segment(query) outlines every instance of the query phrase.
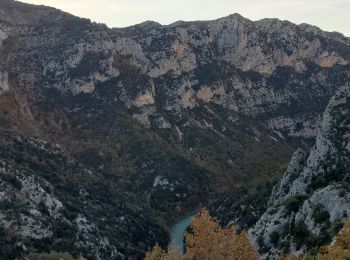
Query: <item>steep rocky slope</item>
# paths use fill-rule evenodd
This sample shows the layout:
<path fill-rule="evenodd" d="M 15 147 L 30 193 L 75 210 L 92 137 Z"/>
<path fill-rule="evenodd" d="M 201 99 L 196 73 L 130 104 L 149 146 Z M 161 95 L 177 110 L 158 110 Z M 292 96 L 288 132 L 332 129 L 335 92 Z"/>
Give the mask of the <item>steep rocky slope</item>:
<path fill-rule="evenodd" d="M 350 217 L 350 141 L 349 137 L 350 111 L 350 86 L 345 86 L 340 89 L 330 102 L 323 117 L 322 125 L 316 140 L 316 144 L 308 154 L 300 149 L 295 152 L 285 173 L 279 182 L 273 189 L 268 204 L 268 208 L 250 231 L 250 234 L 256 245 L 261 251 L 272 255 L 284 251 L 305 252 L 330 241 L 331 237 L 339 230 L 339 222 Z"/>
<path fill-rule="evenodd" d="M 0 239 L 1 259 L 14 259 L 36 251 L 68 251 L 75 255 L 82 255 L 90 259 L 114 259 L 125 256 L 142 256 L 148 245 L 153 244 L 155 240 L 166 241 L 167 236 L 154 221 L 155 215 L 146 207 L 142 205 L 147 203 L 143 198 L 127 191 L 124 184 L 120 183 L 119 176 L 85 166 L 75 159 L 66 155 L 58 144 L 52 145 L 38 138 L 24 138 L 1 131 L 0 146 L 0 220 L 1 226 L 0 231 L 4 239 Z"/>
<path fill-rule="evenodd" d="M 76 254 L 93 255 L 101 251 L 97 244 L 108 245 L 102 253 L 106 255 L 116 254 L 137 258 L 156 241 L 163 241 L 165 227 L 179 217 L 194 210 L 219 194 L 240 185 L 252 186 L 280 175 L 296 147 L 309 148 L 317 133 L 317 126 L 327 103 L 338 87 L 349 81 L 350 40 L 338 33 L 328 33 L 309 25 L 295 25 L 289 22 L 269 19 L 253 22 L 236 14 L 214 21 L 192 22 L 177 22 L 166 27 L 150 21 L 132 27 L 111 29 L 48 7 L 29 5 L 10 0 L 0 0 L 0 128 L 4 147 L 12 148 L 10 153 L 4 148 L 0 158 L 4 163 L 4 200 L 15 199 L 16 189 L 20 191 L 17 200 L 27 199 L 30 206 L 24 210 L 29 222 L 32 217 L 28 212 L 37 210 L 44 214 L 38 218 L 37 226 L 49 220 L 50 224 L 43 232 L 52 240 L 44 244 L 39 237 L 34 245 L 26 239 L 25 233 L 6 221 L 2 222 L 5 232 L 16 230 L 15 239 L 31 250 L 66 249 Z M 32 195 L 34 187 L 44 190 L 41 197 L 57 201 L 70 217 L 65 216 L 65 221 L 79 230 L 77 219 L 86 218 L 97 231 L 87 231 L 94 242 L 87 244 L 78 236 L 71 247 L 56 242 L 55 217 L 38 208 L 38 201 L 25 198 L 21 192 L 27 191 Z M 35 147 L 44 142 L 50 147 L 60 147 L 56 155 L 52 155 L 51 149 L 38 151 L 28 147 L 26 140 Z M 15 183 L 27 184 L 23 189 L 5 181 L 9 173 Z M 78 189 L 83 189 L 94 197 L 82 197 Z M 52 188 L 52 195 L 46 191 L 41 182 Z M 77 209 L 69 207 L 79 201 L 83 205 Z M 8 215 L 21 213 L 10 207 Z M 70 187 L 68 196 L 63 195 L 65 187 Z M 13 170 L 8 166 L 11 160 L 15 162 Z M 123 212 L 118 207 L 122 204 L 127 204 Z M 100 210 L 90 212 L 94 204 Z M 104 219 L 112 220 L 109 224 L 102 224 Z M 76 165 L 70 169 L 69 161 Z M 131 223 L 117 222 L 126 219 Z"/>

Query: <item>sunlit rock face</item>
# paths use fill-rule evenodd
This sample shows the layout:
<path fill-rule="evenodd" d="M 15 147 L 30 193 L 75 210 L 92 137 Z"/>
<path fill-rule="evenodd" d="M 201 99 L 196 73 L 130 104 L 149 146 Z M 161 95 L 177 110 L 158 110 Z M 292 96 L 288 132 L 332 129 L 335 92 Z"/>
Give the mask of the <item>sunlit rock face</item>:
<path fill-rule="evenodd" d="M 350 40 L 341 34 L 324 32 L 310 25 L 298 25 L 274 19 L 266 19 L 254 22 L 235 14 L 214 21 L 196 22 L 178 22 L 165 26 L 152 22 L 147 22 L 126 28 L 114 29 L 43 6 L 32 6 L 9 0 L 0 2 L 0 131 L 24 138 L 17 147 L 18 151 L 4 150 L 1 155 L 9 161 L 26 161 L 25 168 L 17 170 L 24 175 L 37 176 L 54 186 L 52 196 L 61 202 L 69 225 L 76 228 L 72 238 L 82 236 L 81 240 L 65 242 L 73 245 L 73 250 L 84 250 L 84 256 L 99 252 L 101 259 L 113 256 L 139 258 L 160 236 L 164 242 L 166 227 L 179 217 L 192 211 L 231 188 L 278 176 L 297 147 L 309 149 L 317 134 L 323 111 L 338 88 L 349 81 Z M 66 164 L 59 158 L 46 157 L 47 151 L 41 151 L 44 163 L 32 153 L 36 149 L 21 150 L 27 139 L 34 137 L 61 146 L 61 153 L 69 159 Z M 49 226 L 41 235 L 55 237 L 55 230 Z M 65 178 L 52 179 L 50 172 L 54 174 Z M 68 187 L 68 197 L 64 195 L 64 187 Z M 137 242 L 134 238 L 137 233 L 142 235 Z M 47 251 L 52 245 L 44 244 Z M 32 213 L 37 214 L 36 209 L 33 205 Z M 67 251 L 61 247 L 55 251 Z M 70 165 L 71 159 L 75 168 Z"/>

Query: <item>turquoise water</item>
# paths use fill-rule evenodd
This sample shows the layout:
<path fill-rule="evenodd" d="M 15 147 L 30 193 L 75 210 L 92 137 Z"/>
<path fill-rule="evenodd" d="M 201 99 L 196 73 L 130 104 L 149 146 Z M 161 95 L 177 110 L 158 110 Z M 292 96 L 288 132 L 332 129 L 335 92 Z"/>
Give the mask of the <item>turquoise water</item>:
<path fill-rule="evenodd" d="M 170 241 L 171 239 L 170 245 L 174 247 L 179 249 L 181 255 L 183 254 L 184 248 L 184 240 L 183 242 L 184 237 L 184 233 L 186 229 L 190 224 L 194 216 L 193 215 L 183 218 L 183 219 L 174 225 L 172 227 L 170 231 Z"/>

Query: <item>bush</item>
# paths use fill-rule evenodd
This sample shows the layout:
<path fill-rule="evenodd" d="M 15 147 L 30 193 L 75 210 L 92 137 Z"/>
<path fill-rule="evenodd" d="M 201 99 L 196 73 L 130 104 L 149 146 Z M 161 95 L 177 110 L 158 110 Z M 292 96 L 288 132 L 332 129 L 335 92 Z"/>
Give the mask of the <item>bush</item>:
<path fill-rule="evenodd" d="M 290 242 L 285 240 L 281 242 L 279 246 L 280 246 L 279 248 L 283 250 L 283 253 L 288 253 L 290 250 Z"/>
<path fill-rule="evenodd" d="M 16 204 L 12 201 L 6 199 L 2 201 L 0 201 L 0 210 L 6 211 L 7 210 L 11 209 L 16 208 Z"/>
<path fill-rule="evenodd" d="M 278 232 L 275 231 L 270 234 L 270 239 L 271 243 L 272 243 L 276 246 L 278 244 L 279 238 L 280 236 Z"/>
<path fill-rule="evenodd" d="M 296 249 L 299 250 L 302 245 L 306 243 L 308 239 L 312 236 L 304 223 L 305 222 L 300 221 L 295 224 L 295 226 L 293 232 L 294 238 L 295 236 Z"/>
<path fill-rule="evenodd" d="M 303 194 L 298 194 L 288 199 L 286 203 L 286 209 L 289 215 L 292 212 L 296 212 L 298 211 L 300 207 L 308 197 L 307 195 Z"/>
<path fill-rule="evenodd" d="M 11 184 L 18 190 L 20 190 L 22 188 L 22 184 L 20 180 L 17 178 L 15 174 L 11 173 L 0 173 L 0 179 L 2 179 L 2 180 L 7 182 Z"/>
<path fill-rule="evenodd" d="M 315 222 L 321 224 L 319 223 L 323 223 L 327 221 L 328 221 L 330 216 L 328 212 L 322 208 L 322 205 L 317 205 L 314 210 L 312 217 L 314 218 Z"/>

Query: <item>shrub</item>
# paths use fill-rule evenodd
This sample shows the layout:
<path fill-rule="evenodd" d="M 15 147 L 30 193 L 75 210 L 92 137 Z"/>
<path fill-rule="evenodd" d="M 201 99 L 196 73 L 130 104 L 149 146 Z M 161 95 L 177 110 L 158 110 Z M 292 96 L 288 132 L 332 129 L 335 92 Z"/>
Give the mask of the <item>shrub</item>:
<path fill-rule="evenodd" d="M 19 180 L 15 174 L 11 173 L 0 173 L 0 179 L 1 179 L 11 184 L 18 190 L 20 190 L 22 188 L 22 184 L 20 180 Z"/>
<path fill-rule="evenodd" d="M 313 213 L 312 217 L 313 217 L 316 223 L 323 223 L 329 220 L 330 215 L 329 214 L 326 210 L 323 209 L 322 205 L 317 205 L 314 210 Z"/>
<path fill-rule="evenodd" d="M 271 243 L 274 243 L 272 244 L 277 245 L 279 240 L 280 235 L 279 234 L 278 232 L 274 231 L 270 234 L 270 239 Z"/>
<path fill-rule="evenodd" d="M 168 250 L 168 251 L 163 250 L 158 244 L 156 244 L 151 251 L 147 252 L 145 256 L 145 260 L 178 260 L 182 259 L 182 258 L 179 253 L 179 251 L 175 248 L 170 247 Z"/>
<path fill-rule="evenodd" d="M 289 215 L 292 212 L 296 212 L 298 211 L 300 207 L 308 197 L 307 195 L 303 194 L 299 194 L 289 198 L 286 203 L 286 209 Z"/>
<path fill-rule="evenodd" d="M 293 232 L 293 234 L 295 238 L 296 247 L 297 251 L 307 240 L 307 239 L 311 237 L 310 231 L 309 231 L 304 223 L 305 222 L 300 221 L 296 223 Z"/>

